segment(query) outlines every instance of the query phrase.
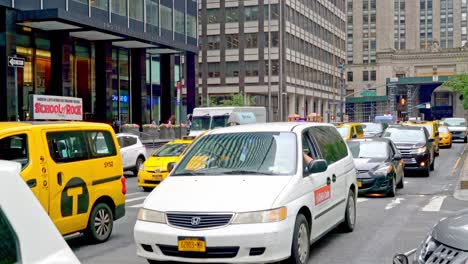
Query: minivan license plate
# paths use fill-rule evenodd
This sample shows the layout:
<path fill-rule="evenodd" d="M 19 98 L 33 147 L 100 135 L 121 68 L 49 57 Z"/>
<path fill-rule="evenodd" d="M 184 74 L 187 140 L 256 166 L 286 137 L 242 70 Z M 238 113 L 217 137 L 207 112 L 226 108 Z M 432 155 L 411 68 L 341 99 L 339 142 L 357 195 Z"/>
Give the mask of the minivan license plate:
<path fill-rule="evenodd" d="M 204 238 L 196 237 L 179 237 L 178 242 L 178 249 L 179 251 L 190 252 L 206 252 L 206 243 Z"/>

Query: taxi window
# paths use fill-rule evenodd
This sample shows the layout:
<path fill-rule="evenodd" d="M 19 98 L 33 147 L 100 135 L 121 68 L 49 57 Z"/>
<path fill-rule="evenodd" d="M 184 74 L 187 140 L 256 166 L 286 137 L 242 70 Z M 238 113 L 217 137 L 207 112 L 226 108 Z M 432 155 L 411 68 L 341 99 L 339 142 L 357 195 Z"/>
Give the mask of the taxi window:
<path fill-rule="evenodd" d="M 363 130 L 362 126 L 358 125 L 357 127 L 356 125 L 357 134 L 363 134 Z"/>
<path fill-rule="evenodd" d="M 8 220 L 3 212 L 0 207 L 0 263 L 15 263 L 19 262 L 20 258 L 20 251 L 19 242 L 15 233 Z"/>
<path fill-rule="evenodd" d="M 81 131 L 63 131 L 59 132 L 51 132 L 47 133 L 47 138 L 49 150 L 51 156 L 53 160 L 60 163 L 65 162 L 70 162 L 88 159 L 89 155 L 88 154 L 87 145 L 85 140 Z"/>
<path fill-rule="evenodd" d="M 126 146 L 131 146 L 137 144 L 137 138 L 133 137 L 126 137 Z"/>
<path fill-rule="evenodd" d="M 29 160 L 28 156 L 28 152 L 27 135 L 25 134 L 21 134 L 17 135 L 11 136 L 1 139 L 0 140 L 0 160 L 7 160 L 19 162 L 23 168 L 28 164 Z"/>
<path fill-rule="evenodd" d="M 106 131 L 88 131 L 85 132 L 87 140 L 90 144 L 90 151 L 92 158 L 97 158 L 116 155 L 116 151 L 113 139 L 110 133 Z"/>
<path fill-rule="evenodd" d="M 323 158 L 330 164 L 342 159 L 348 155 L 347 147 L 340 135 L 335 128 L 331 127 L 314 127 L 310 129 L 310 135 L 314 137 L 317 144 L 319 148 Z"/>

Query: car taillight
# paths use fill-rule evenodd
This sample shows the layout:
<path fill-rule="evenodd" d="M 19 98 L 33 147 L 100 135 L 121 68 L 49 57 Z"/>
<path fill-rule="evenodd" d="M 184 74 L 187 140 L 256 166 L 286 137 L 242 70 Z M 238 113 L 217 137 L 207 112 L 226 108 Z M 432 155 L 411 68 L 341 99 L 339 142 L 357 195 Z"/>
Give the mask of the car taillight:
<path fill-rule="evenodd" d="M 124 194 L 125 196 L 126 192 L 126 179 L 123 175 L 121 178 L 122 188 L 122 194 Z"/>

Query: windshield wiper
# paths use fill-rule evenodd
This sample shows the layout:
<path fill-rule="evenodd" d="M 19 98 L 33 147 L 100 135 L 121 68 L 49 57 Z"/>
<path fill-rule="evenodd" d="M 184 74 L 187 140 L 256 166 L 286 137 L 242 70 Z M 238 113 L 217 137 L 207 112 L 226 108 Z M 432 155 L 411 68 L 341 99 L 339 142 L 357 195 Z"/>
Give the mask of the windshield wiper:
<path fill-rule="evenodd" d="M 231 170 L 233 171 L 228 171 L 222 172 L 222 174 L 233 175 L 246 175 L 250 174 L 257 175 L 274 175 L 274 173 L 270 172 L 255 171 L 251 170 Z"/>
<path fill-rule="evenodd" d="M 206 173 L 202 172 L 191 171 L 187 171 L 185 172 L 172 175 L 175 176 L 195 176 L 206 175 Z"/>

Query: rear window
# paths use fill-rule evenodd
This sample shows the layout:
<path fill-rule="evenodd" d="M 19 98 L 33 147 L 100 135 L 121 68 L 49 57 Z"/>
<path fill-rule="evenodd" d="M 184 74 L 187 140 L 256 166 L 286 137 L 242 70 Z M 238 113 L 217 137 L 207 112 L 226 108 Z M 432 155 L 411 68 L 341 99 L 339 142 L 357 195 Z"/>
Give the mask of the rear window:
<path fill-rule="evenodd" d="M 0 139 L 0 160 L 8 160 L 17 162 L 21 163 L 22 167 L 25 168 L 29 162 L 28 153 L 28 139 L 26 134 L 19 134 L 17 135 L 11 136 Z"/>

